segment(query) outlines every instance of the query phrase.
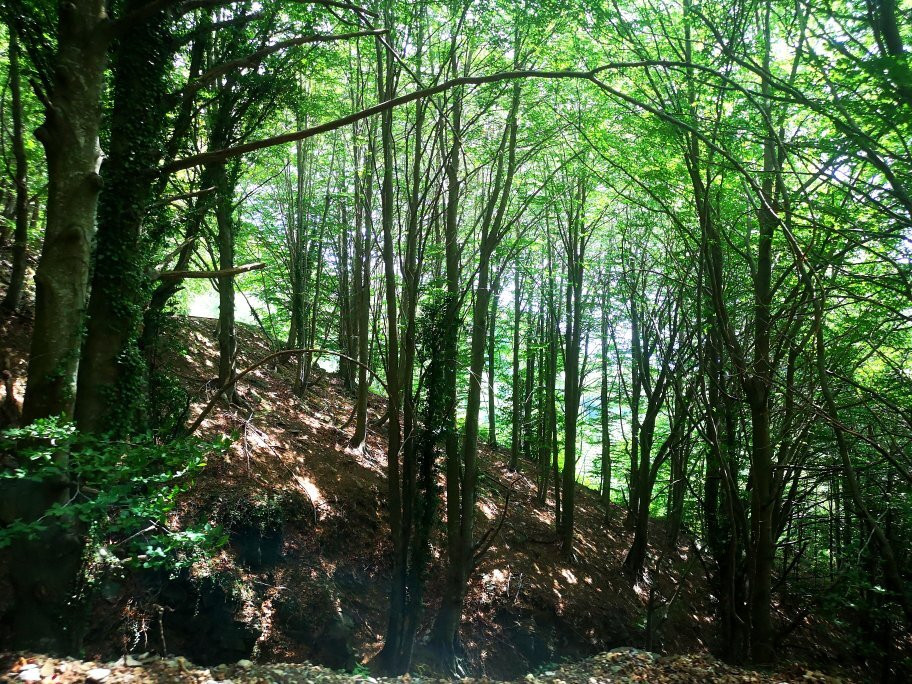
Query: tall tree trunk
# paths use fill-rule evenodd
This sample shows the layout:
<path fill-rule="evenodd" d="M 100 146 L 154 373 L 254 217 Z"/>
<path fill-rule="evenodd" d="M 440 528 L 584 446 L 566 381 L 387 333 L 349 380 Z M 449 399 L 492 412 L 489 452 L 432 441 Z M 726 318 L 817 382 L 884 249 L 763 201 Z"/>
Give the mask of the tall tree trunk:
<path fill-rule="evenodd" d="M 608 274 L 604 274 L 604 282 L 601 289 L 600 334 L 601 377 L 600 394 L 601 457 L 600 478 L 600 492 L 603 504 L 606 522 L 610 517 L 611 509 L 611 489 L 612 467 L 610 421 L 608 362 L 610 286 Z"/>
<path fill-rule="evenodd" d="M 578 177 L 573 207 L 569 215 L 565 240 L 568 277 L 566 296 L 566 321 L 564 359 L 564 382 L 565 416 L 561 544 L 561 551 L 565 559 L 571 559 L 573 555 L 576 476 L 577 429 L 580 395 L 580 373 L 579 366 L 582 319 L 582 288 L 584 256 L 586 239 L 584 235 L 584 212 L 586 197 L 585 181 Z"/>
<path fill-rule="evenodd" d="M 461 617 L 464 586 L 461 549 L 460 500 L 462 493 L 462 468 L 456 422 L 460 271 L 458 237 L 459 198 L 461 187 L 459 174 L 460 168 L 462 124 L 462 90 L 456 89 L 453 94 L 450 119 L 451 142 L 446 160 L 447 194 L 444 231 L 446 287 L 446 297 L 443 328 L 444 340 L 444 390 L 446 395 L 445 464 L 446 488 L 446 545 L 447 563 L 440 607 L 434 621 L 429 646 L 435 651 L 442 669 L 456 671 L 456 638 Z M 455 50 L 452 51 L 450 68 L 454 75 L 458 73 Z"/>
<path fill-rule="evenodd" d="M 12 143 L 14 162 L 15 206 L 15 224 L 12 249 L 12 264 L 9 285 L 0 309 L 8 313 L 14 311 L 19 307 L 25 278 L 29 223 L 27 175 L 28 170 L 23 128 L 23 108 L 21 98 L 21 81 L 19 61 L 20 49 L 16 27 L 10 22 L 9 29 L 9 64 L 8 73 L 11 99 Z"/>
<path fill-rule="evenodd" d="M 639 479 L 641 452 L 640 436 L 641 430 L 640 408 L 642 396 L 641 367 L 642 357 L 641 330 L 638 304 L 633 286 L 631 286 L 630 297 L 631 357 L 631 400 L 630 407 L 631 411 L 630 428 L 631 434 L 628 507 L 625 519 L 625 526 L 629 531 L 635 528 L 637 513 L 639 509 Z"/>
<path fill-rule="evenodd" d="M 496 383 L 495 379 L 496 373 L 496 322 L 498 310 L 498 299 L 500 287 L 500 279 L 498 276 L 492 289 L 492 295 L 490 303 L 488 338 L 487 378 L 488 400 L 487 407 L 488 429 L 488 443 L 492 449 L 497 448 L 496 421 Z"/>
<path fill-rule="evenodd" d="M 221 165 L 215 171 L 218 264 L 219 271 L 235 268 L 235 229 L 233 213 L 234 183 L 235 172 Z M 218 276 L 219 312 L 218 326 L 219 370 L 218 380 L 220 386 L 225 385 L 234 375 L 236 364 L 235 296 L 234 276 L 229 273 Z M 229 401 L 234 401 L 237 397 L 235 387 L 228 392 Z"/>
<path fill-rule="evenodd" d="M 358 450 L 363 448 L 367 434 L 367 415 L 369 388 L 369 378 L 367 370 L 370 361 L 369 348 L 370 316 L 370 291 L 372 228 L 371 214 L 373 205 L 373 190 L 372 155 L 369 156 L 363 170 L 358 167 L 359 157 L 357 147 L 355 153 L 355 208 L 356 212 L 355 233 L 355 260 L 354 271 L 357 314 L 357 344 L 359 365 L 358 374 L 358 388 L 355 407 L 355 429 L 349 445 Z M 359 144 L 355 135 L 355 145 Z"/>
<path fill-rule="evenodd" d="M 468 393 L 461 464 L 447 449 L 448 547 L 447 585 L 435 623 L 432 638 L 444 668 L 452 672 L 456 671 L 455 650 L 467 582 L 475 566 L 474 523 L 478 469 L 477 457 L 482 374 L 484 369 L 488 312 L 491 294 L 489 284 L 491 261 L 494 250 L 502 237 L 502 225 L 516 166 L 517 116 L 520 92 L 518 80 L 514 85 L 510 109 L 501 144 L 501 152 L 506 152 L 506 162 L 500 154 L 491 190 L 484 209 L 478 271 L 472 319 Z M 457 502 L 451 502 L 451 476 L 459 480 L 458 488 L 452 485 L 452 492 L 458 494 Z M 455 233 L 455 213 L 452 229 Z M 454 522 L 450 515 L 458 516 Z"/>
<path fill-rule="evenodd" d="M 339 267 L 339 284 L 338 293 L 339 309 L 338 346 L 343 355 L 353 358 L 357 358 L 357 349 L 356 338 L 352 333 L 354 311 L 352 309 L 350 258 L 350 230 L 348 209 L 346 204 L 341 202 L 341 230 L 338 243 Z M 339 358 L 339 371 L 345 391 L 351 393 L 355 391 L 356 373 L 356 366 L 347 359 Z"/>
<path fill-rule="evenodd" d="M 75 386 L 84 321 L 98 198 L 101 187 L 100 167 L 102 156 L 99 140 L 101 121 L 101 98 L 109 39 L 109 24 L 104 0 L 74 0 L 58 4 L 57 46 L 48 99 L 53 105 L 45 109 L 45 121 L 35 134 L 46 149 L 48 192 L 45 237 L 35 277 L 36 289 L 35 318 L 29 354 L 28 379 L 23 407 L 23 422 L 29 423 L 39 418 L 60 415 L 71 419 L 74 410 Z"/>
<path fill-rule="evenodd" d="M 393 673 L 401 667 L 400 658 L 406 604 L 407 542 L 403 530 L 403 499 L 400 463 L 402 443 L 401 426 L 400 365 L 398 302 L 396 279 L 396 261 L 393 232 L 394 226 L 393 147 L 392 110 L 385 110 L 381 116 L 381 145 L 383 164 L 380 198 L 382 222 L 381 226 L 386 314 L 387 354 L 386 380 L 388 393 L 388 435 L 387 472 L 388 502 L 393 558 L 389 611 L 384 647 L 379 657 L 385 669 Z M 393 59 L 378 40 L 376 47 L 378 95 L 382 101 L 393 97 L 395 73 Z M 387 25 L 391 24 L 391 9 L 388 2 L 384 8 Z"/>
<path fill-rule="evenodd" d="M 762 204 L 758 215 L 759 230 L 754 289 L 754 374 L 745 387 L 751 415 L 751 513 L 753 560 L 750 591 L 751 613 L 751 660 L 757 664 L 769 664 L 775 660 L 772 618 L 772 578 L 775 550 L 773 527 L 774 494 L 773 487 L 773 457 L 770 427 L 770 394 L 772 386 L 772 366 L 770 356 L 771 316 L 772 248 L 773 232 L 779 220 L 773 212 L 775 172 L 777 164 L 775 142 L 772 131 L 768 131 L 763 144 L 763 179 L 761 185 Z M 765 73 L 770 64 L 770 5 L 768 1 L 765 8 L 764 31 L 766 38 Z M 764 107 L 768 118 L 770 112 L 769 101 L 770 85 L 765 77 L 761 86 L 766 99 Z"/>
<path fill-rule="evenodd" d="M 536 502 L 540 505 L 545 505 L 550 475 L 550 415 L 548 399 L 550 380 L 553 376 L 550 364 L 550 347 L 548 333 L 550 329 L 545 312 L 541 311 L 539 315 L 538 336 L 539 351 L 538 404 L 538 424 L 536 445 L 537 449 L 538 475 Z"/>
<path fill-rule="evenodd" d="M 532 456 L 532 449 L 534 442 L 534 427 L 532 416 L 535 394 L 536 368 L 536 333 L 535 318 L 530 304 L 528 316 L 528 324 L 526 332 L 526 349 L 525 353 L 526 361 L 523 395 L 523 403 L 522 430 L 523 434 L 522 445 L 522 451 L 528 463 L 533 463 Z"/>
<path fill-rule="evenodd" d="M 142 239 L 142 225 L 151 205 L 156 187 L 144 173 L 158 163 L 167 116 L 164 110 L 164 78 L 171 58 L 170 33 L 162 27 L 161 13 L 138 25 L 116 40 L 113 58 L 114 102 L 110 129 L 110 153 L 101 167 L 105 185 L 99 201 L 99 221 L 85 341 L 79 368 L 76 419 L 81 430 L 88 432 L 115 431 L 121 435 L 147 428 L 147 367 L 137 344 L 144 310 L 148 302 L 149 239 Z M 124 6 L 127 13 L 144 5 L 144 0 L 132 0 Z"/>
<path fill-rule="evenodd" d="M 73 416 L 75 385 L 84 317 L 98 196 L 101 185 L 99 131 L 101 123 L 101 97 L 109 39 L 109 24 L 103 0 L 77 0 L 59 3 L 56 47 L 44 123 L 35 133 L 45 148 L 48 178 L 47 221 L 44 242 L 36 274 L 36 307 L 28 370 L 28 380 L 22 418 L 26 424 L 48 416 Z M 15 604 L 13 611 L 13 644 L 50 651 L 78 649 L 82 629 L 72 614 L 75 607 L 73 597 L 81 562 L 82 541 L 78 521 L 65 517 L 48 525 L 36 540 L 26 540 L 12 548 Z M 59 448 L 53 459 L 62 476 L 55 480 L 45 480 L 18 498 L 1 491 L 3 501 L 11 503 L 12 517 L 30 521 L 43 516 L 46 508 L 69 499 L 68 452 Z M 24 562 L 23 567 L 15 567 L 16 558 Z"/>
<path fill-rule="evenodd" d="M 512 411 L 512 431 L 511 452 L 509 466 L 512 471 L 517 469 L 519 456 L 522 446 L 522 432 L 523 394 L 521 386 L 520 363 L 521 290 L 522 284 L 518 262 L 514 265 L 513 300 L 513 344 L 511 405 Z"/>

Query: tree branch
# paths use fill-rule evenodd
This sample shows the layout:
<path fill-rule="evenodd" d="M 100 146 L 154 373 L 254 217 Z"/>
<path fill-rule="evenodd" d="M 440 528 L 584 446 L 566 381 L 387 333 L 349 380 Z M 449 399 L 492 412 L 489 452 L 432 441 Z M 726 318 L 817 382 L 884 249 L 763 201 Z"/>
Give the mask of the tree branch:
<path fill-rule="evenodd" d="M 336 356 L 365 369 L 383 388 L 388 394 L 388 388 L 386 384 L 373 369 L 355 359 L 335 351 L 319 348 L 297 348 L 277 351 L 268 355 L 241 371 L 234 374 L 229 380 L 224 383 L 210 400 L 197 418 L 185 432 L 185 436 L 192 435 L 200 426 L 205 418 L 212 410 L 217 402 L 227 390 L 238 383 L 241 379 L 254 370 L 275 359 L 287 356 L 306 354 L 312 354 L 316 355 L 327 354 Z"/>
<path fill-rule="evenodd" d="M 183 279 L 189 279 L 187 278 L 200 279 L 212 278 L 230 275 L 235 275 L 264 268 L 267 265 L 263 262 L 259 262 L 250 264 L 218 270 L 206 271 L 194 271 L 186 270 L 164 271 L 154 274 L 152 280 Z"/>
<path fill-rule="evenodd" d="M 376 30 L 367 30 L 338 34 L 322 34 L 305 36 L 279 42 L 265 47 L 244 57 L 221 64 L 202 74 L 183 88 L 184 95 L 191 95 L 204 87 L 220 76 L 239 68 L 255 66 L 268 56 L 282 50 L 307 44 L 321 42 L 328 42 L 384 34 L 385 30 L 380 29 Z"/>
<path fill-rule="evenodd" d="M 601 72 L 609 69 L 620 68 L 627 63 L 618 63 L 600 67 L 589 71 L 546 71 L 524 70 L 501 72 L 485 76 L 465 77 L 458 77 L 433 86 L 402 95 L 334 120 L 309 128 L 218 150 L 210 151 L 176 160 L 157 169 L 157 173 L 171 173 L 209 164 L 216 164 L 257 150 L 310 138 L 320 134 L 332 131 L 422 98 L 433 96 L 462 85 L 481 85 L 522 78 L 559 79 L 573 78 L 587 80 L 592 80 Z"/>

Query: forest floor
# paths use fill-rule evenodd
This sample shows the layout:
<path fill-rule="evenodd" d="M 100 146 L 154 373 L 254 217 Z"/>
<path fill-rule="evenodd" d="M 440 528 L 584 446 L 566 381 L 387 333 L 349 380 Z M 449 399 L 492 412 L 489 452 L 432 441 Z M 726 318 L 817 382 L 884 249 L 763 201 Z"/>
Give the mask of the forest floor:
<path fill-rule="evenodd" d="M 335 375 L 318 371 L 303 400 L 292 394 L 293 363 L 280 363 L 253 371 L 238 388 L 245 407 L 220 404 L 200 429 L 203 436 L 229 435 L 235 438 L 227 454 L 211 459 L 175 513 L 174 525 L 203 520 L 223 525 L 231 540 L 213 559 L 176 574 L 149 572 L 103 578 L 85 642 L 85 658 L 108 663 L 124 653 L 180 654 L 205 667 L 247 659 L 262 663 L 313 662 L 331 668 L 361 671 L 382 646 L 391 553 L 385 523 L 385 428 L 373 426 L 363 452 L 348 448 L 352 402 Z M 621 566 L 632 535 L 623 528 L 620 508 L 606 514 L 595 493 L 581 486 L 577 495 L 577 558 L 571 565 L 561 560 L 554 530 L 552 501 L 536 504 L 530 463 L 511 473 L 502 451 L 482 448 L 477 534 L 499 521 L 508 490 L 512 492 L 503 527 L 470 584 L 461 633 L 463 666 L 474 676 L 507 681 L 537 671 L 547 681 L 695 681 L 809 681 L 810 668 L 796 663 L 775 677 L 727 668 L 706 654 L 713 644 L 713 601 L 701 562 L 688 539 L 667 542 L 662 520 L 652 521 L 648 577 L 643 583 L 631 583 Z M 195 415 L 213 391 L 218 362 L 214 319 L 178 319 L 160 366 L 192 396 L 191 415 Z M 829 626 L 821 622 L 794 631 L 784 661 L 827 663 L 826 671 L 845 672 L 853 662 Z M 6 321 L 0 330 L 0 360 L 13 375 L 15 392 L 21 402 L 30 322 L 27 316 Z M 322 681 L 341 676 L 313 665 L 259 665 L 224 670 L 235 681 Z M 211 672 L 172 658 L 139 668 L 115 667 L 108 681 L 176 681 L 168 663 L 187 671 L 185 681 L 219 679 Z M 258 331 L 239 325 L 240 368 L 272 351 Z M 435 614 L 442 564 L 438 530 L 426 597 L 425 630 Z M 652 609 L 650 650 L 679 656 L 596 655 L 618 647 L 645 646 L 650 605 Z M 86 662 L 68 661 L 82 679 L 69 679 L 56 669 L 54 681 L 85 681 Z M 377 422 L 385 409 L 380 397 L 371 397 L 371 420 Z M 23 664 L 8 659 L 5 676 L 19 678 Z M 40 671 L 53 667 L 38 658 Z M 421 648 L 415 656 L 421 673 Z"/>
<path fill-rule="evenodd" d="M 205 684 L 223 683 L 268 684 L 415 684 L 450 681 L 415 675 L 391 678 L 345 673 L 306 663 L 278 663 L 260 664 L 245 660 L 229 665 L 220 665 L 209 668 L 196 666 L 183 658 L 125 657 L 110 663 L 21 656 L 0 664 L 0 682 L 21 684 L 28 681 L 58 684 L 135 684 L 175 682 Z M 719 684 L 800 682 L 804 684 L 831 684 L 848 681 L 833 678 L 819 672 L 795 666 L 772 673 L 761 673 L 726 665 L 707 655 L 661 656 L 634 649 L 619 649 L 513 680 L 518 684 L 588 684 L 649 682 L 655 684 L 676 684 L 714 682 Z M 461 679 L 464 684 L 477 682 L 492 683 L 495 679 Z"/>

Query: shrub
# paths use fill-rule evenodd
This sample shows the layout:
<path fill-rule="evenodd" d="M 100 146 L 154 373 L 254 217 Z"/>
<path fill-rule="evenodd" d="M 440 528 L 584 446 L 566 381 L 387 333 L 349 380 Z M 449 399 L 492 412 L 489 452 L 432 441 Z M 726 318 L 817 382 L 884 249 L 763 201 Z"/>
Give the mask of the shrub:
<path fill-rule="evenodd" d="M 65 501 L 53 504 L 34 520 L 17 519 L 0 529 L 0 548 L 7 546 L 23 535 L 35 538 L 55 521 L 66 529 L 81 530 L 86 537 L 89 563 L 138 567 L 185 566 L 224 543 L 225 537 L 221 529 L 208 523 L 183 527 L 177 524 L 175 509 L 179 495 L 189 489 L 195 477 L 206 464 L 206 455 L 227 449 L 227 440 L 208 443 L 190 437 L 162 443 L 150 435 L 142 435 L 125 441 L 78 433 L 72 424 L 55 418 L 37 421 L 30 426 L 0 431 L 0 452 L 12 465 L 0 473 L 0 484 L 15 485 L 15 480 L 39 486 L 44 483 L 67 481 L 69 494 Z M 68 454 L 66 472 L 58 465 L 61 452 Z"/>

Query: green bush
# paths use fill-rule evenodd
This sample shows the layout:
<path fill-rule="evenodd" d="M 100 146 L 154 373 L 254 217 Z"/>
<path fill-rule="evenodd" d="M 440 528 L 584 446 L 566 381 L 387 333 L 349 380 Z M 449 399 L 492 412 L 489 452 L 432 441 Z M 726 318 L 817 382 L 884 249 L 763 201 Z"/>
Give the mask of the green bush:
<path fill-rule="evenodd" d="M 0 548 L 10 545 L 20 535 L 35 538 L 53 522 L 84 532 L 95 562 L 144 568 L 187 565 L 225 542 L 221 528 L 208 524 L 179 526 L 175 509 L 179 495 L 190 488 L 194 477 L 205 467 L 207 455 L 227 449 L 227 439 L 210 444 L 194 438 L 184 438 L 162 443 L 149 434 L 122 441 L 78 433 L 73 425 L 55 418 L 37 421 L 29 426 L 0 432 L 0 453 L 13 464 L 0 475 L 0 480 L 27 480 L 37 484 L 67 481 L 69 493 L 66 501 L 53 504 L 38 519 L 31 521 L 16 520 L 0 529 Z M 60 464 L 66 462 L 65 473 Z"/>

